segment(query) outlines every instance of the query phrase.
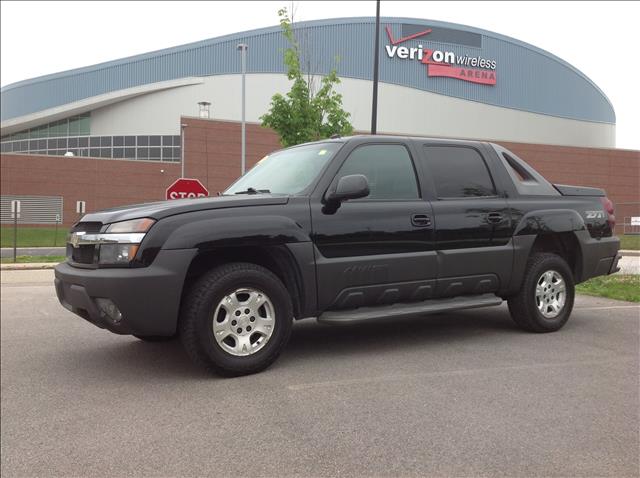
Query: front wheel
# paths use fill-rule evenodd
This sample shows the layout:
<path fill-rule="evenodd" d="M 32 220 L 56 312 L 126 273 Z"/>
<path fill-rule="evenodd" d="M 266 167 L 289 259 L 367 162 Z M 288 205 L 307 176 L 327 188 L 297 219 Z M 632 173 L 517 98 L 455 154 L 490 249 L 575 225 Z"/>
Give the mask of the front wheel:
<path fill-rule="evenodd" d="M 508 299 L 509 310 L 512 318 L 520 327 L 528 331 L 541 333 L 557 331 L 564 326 L 570 316 L 573 306 L 575 293 L 573 276 L 570 269 L 565 260 L 556 254 L 546 253 L 538 253 L 531 256 L 528 262 L 521 289 L 517 294 Z"/>
<path fill-rule="evenodd" d="M 259 372 L 275 361 L 288 341 L 291 332 L 293 315 L 291 299 L 286 288 L 275 274 L 263 267 L 248 263 L 232 263 L 220 266 L 208 272 L 194 284 L 184 300 L 180 323 L 180 335 L 187 353 L 194 362 L 218 374 L 228 376 L 244 375 Z"/>

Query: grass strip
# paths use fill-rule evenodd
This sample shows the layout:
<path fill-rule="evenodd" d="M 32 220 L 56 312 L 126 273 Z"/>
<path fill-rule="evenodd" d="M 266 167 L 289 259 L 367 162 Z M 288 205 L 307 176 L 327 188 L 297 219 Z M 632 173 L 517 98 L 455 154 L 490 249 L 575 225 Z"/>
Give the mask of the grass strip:
<path fill-rule="evenodd" d="M 616 274 L 612 275 L 595 277 L 577 286 L 576 293 L 634 302 L 640 302 L 640 275 L 630 275 Z"/>

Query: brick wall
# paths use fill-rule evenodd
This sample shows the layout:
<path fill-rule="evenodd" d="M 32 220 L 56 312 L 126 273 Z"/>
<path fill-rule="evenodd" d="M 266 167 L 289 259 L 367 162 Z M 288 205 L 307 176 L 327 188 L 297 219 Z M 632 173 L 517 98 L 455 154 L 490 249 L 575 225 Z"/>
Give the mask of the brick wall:
<path fill-rule="evenodd" d="M 65 226 L 77 222 L 78 216 L 75 211 L 77 200 L 86 200 L 86 212 L 122 205 L 164 199 L 166 189 L 180 174 L 180 163 L 139 162 L 130 161 L 35 155 L 3 154 L 0 158 L 0 188 L 3 195 L 40 195 L 63 196 L 63 218 Z"/>
<path fill-rule="evenodd" d="M 212 196 L 226 189 L 241 173 L 241 124 L 237 122 L 214 121 L 183 117 L 182 124 L 186 124 L 185 133 L 185 176 L 199 179 L 207 188 Z M 277 135 L 270 129 L 265 129 L 255 124 L 246 124 L 246 154 L 247 170 L 268 153 L 277 149 L 281 148 Z"/>
<path fill-rule="evenodd" d="M 640 151 L 609 149 L 567 147 L 501 142 L 504 147 L 512 151 L 531 165 L 546 178 L 553 183 L 570 184 L 603 188 L 607 191 L 608 196 L 616 203 L 625 202 L 640 202 Z"/>
<path fill-rule="evenodd" d="M 0 160 L 0 187 L 3 194 L 42 195 L 62 195 L 64 199 L 64 222 L 68 225 L 76 221 L 75 204 L 77 200 L 86 200 L 88 212 L 115 206 L 164 199 L 165 189 L 180 176 L 180 164 L 176 163 L 17 155 L 1 155 Z M 502 142 L 502 144 L 526 161 L 552 182 L 605 188 L 609 197 L 617 204 L 617 214 L 620 223 L 623 215 L 640 215 L 640 151 L 567 147 Z M 181 122 L 187 125 L 185 129 L 185 176 L 199 179 L 209 190 L 211 195 L 223 190 L 240 175 L 241 138 L 240 123 L 184 117 Z M 247 124 L 247 169 L 266 154 L 280 147 L 276 133 L 254 124 Z M 620 206 L 621 203 L 637 203 L 630 206 Z"/>

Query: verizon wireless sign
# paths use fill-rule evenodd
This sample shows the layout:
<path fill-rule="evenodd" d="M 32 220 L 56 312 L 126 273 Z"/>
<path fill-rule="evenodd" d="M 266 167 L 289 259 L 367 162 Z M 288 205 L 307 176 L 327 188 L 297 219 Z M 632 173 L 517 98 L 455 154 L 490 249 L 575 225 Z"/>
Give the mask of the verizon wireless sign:
<path fill-rule="evenodd" d="M 469 82 L 492 86 L 496 84 L 496 60 L 485 58 L 481 56 L 473 56 L 462 54 L 458 54 L 452 51 L 437 50 L 425 48 L 422 44 L 410 47 L 401 44 L 414 39 L 425 37 L 431 33 L 433 29 L 426 29 L 411 35 L 394 39 L 390 26 L 386 26 L 386 31 L 390 44 L 385 45 L 386 54 L 390 58 L 418 61 L 426 66 L 426 72 L 428 77 L 447 77 Z"/>

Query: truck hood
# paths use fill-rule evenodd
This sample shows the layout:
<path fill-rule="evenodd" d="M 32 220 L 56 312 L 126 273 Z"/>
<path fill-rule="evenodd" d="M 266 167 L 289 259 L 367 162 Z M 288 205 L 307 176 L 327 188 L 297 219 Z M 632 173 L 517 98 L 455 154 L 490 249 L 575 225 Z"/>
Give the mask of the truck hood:
<path fill-rule="evenodd" d="M 272 205 L 286 204 L 289 196 L 283 195 L 257 194 L 255 195 L 244 195 L 224 196 L 190 199 L 178 199 L 118 207 L 87 214 L 83 216 L 80 222 L 99 222 L 103 224 L 145 217 L 149 217 L 158 220 L 170 216 L 183 213 L 215 209 L 238 207 Z"/>

